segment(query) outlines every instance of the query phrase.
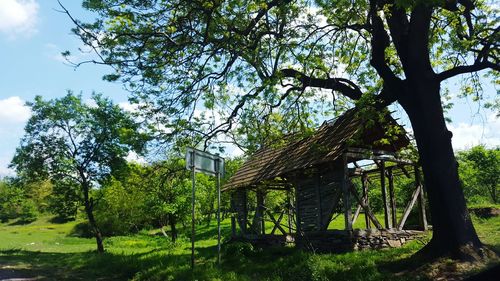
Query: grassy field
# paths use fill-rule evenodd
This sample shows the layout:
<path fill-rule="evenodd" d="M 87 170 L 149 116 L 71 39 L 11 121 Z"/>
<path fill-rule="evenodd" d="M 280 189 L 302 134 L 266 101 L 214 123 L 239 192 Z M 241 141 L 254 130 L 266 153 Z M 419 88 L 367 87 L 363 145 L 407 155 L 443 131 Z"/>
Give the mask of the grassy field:
<path fill-rule="evenodd" d="M 197 258 L 195 270 L 190 270 L 190 243 L 187 237 L 182 234 L 178 242 L 172 243 L 160 235 L 155 235 L 153 231 L 145 231 L 132 236 L 107 238 L 105 241 L 106 253 L 101 255 L 94 252 L 95 245 L 93 239 L 72 237 L 71 232 L 77 222 L 59 224 L 51 223 L 48 218 L 43 218 L 33 223 L 26 225 L 0 224 L 0 279 L 13 278 L 34 278 L 38 280 L 223 280 L 411 280 L 425 280 L 429 277 L 424 272 L 433 269 L 420 264 L 420 270 L 414 271 L 415 263 L 408 259 L 414 253 L 423 246 L 422 242 L 414 241 L 401 248 L 376 251 L 366 251 L 341 254 L 316 254 L 288 248 L 253 249 L 250 244 L 240 243 L 223 245 L 223 261 L 219 267 L 216 263 L 216 224 L 198 226 L 197 235 L 196 254 Z M 475 225 L 483 242 L 500 251 L 500 217 L 485 219 L 474 218 Z M 229 219 L 222 224 L 223 236 L 228 237 L 230 230 Z M 474 272 L 477 268 L 469 269 Z"/>

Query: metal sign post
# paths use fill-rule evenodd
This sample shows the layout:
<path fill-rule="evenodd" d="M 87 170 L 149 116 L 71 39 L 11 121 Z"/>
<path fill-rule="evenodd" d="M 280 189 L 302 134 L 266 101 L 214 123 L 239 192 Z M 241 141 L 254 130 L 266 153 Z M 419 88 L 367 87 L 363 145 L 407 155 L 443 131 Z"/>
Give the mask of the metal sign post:
<path fill-rule="evenodd" d="M 191 158 L 192 184 L 192 219 L 191 240 L 191 268 L 194 269 L 195 259 L 195 253 L 194 255 L 195 247 L 195 155 L 194 151 L 190 151 L 192 152 L 188 152 L 191 154 Z"/>
<path fill-rule="evenodd" d="M 220 265 L 221 238 L 220 219 L 221 190 L 220 192 L 220 178 L 224 173 L 224 158 L 213 154 L 192 148 L 188 148 L 186 154 L 186 168 L 192 172 L 192 235 L 191 239 L 192 243 L 191 264 L 191 268 L 194 268 L 195 260 L 194 252 L 195 248 L 195 182 L 195 172 L 201 172 L 212 176 L 216 176 L 217 194 L 217 212 L 218 234 L 218 246 L 217 248 L 218 252 L 217 261 Z"/>
<path fill-rule="evenodd" d="M 218 248 L 218 254 L 217 261 L 220 266 L 221 253 L 220 255 L 221 249 L 221 237 L 220 216 L 220 209 L 221 201 L 220 180 L 220 159 L 216 159 L 216 168 L 217 172 L 216 174 L 217 196 L 217 218 L 218 238 L 218 245 L 217 250 Z"/>

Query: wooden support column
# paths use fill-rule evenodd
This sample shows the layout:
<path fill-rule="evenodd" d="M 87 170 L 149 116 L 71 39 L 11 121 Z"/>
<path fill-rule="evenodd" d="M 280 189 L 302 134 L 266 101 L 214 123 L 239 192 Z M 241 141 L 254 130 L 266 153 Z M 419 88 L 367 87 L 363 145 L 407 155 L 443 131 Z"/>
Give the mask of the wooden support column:
<path fill-rule="evenodd" d="M 368 177 L 366 173 L 363 173 L 362 176 L 362 188 L 363 196 L 362 200 L 366 206 L 369 206 L 368 187 Z M 370 219 L 366 211 L 364 212 L 365 218 L 366 229 L 371 229 L 371 224 Z"/>
<path fill-rule="evenodd" d="M 236 221 L 235 216 L 231 216 L 231 229 L 232 237 L 236 237 Z"/>
<path fill-rule="evenodd" d="M 387 229 L 392 228 L 392 224 L 390 218 L 390 210 L 389 203 L 387 199 L 387 193 L 385 181 L 385 161 L 380 161 L 380 178 L 382 194 L 383 203 L 384 211 L 384 220 L 385 226 Z"/>
<path fill-rule="evenodd" d="M 418 201 L 419 207 L 418 206 L 419 211 L 420 225 L 421 226 L 423 230 L 428 230 L 428 225 L 426 217 L 425 206 L 424 188 L 423 187 L 421 183 L 420 173 L 418 165 L 414 167 L 415 173 L 415 179 L 416 185 L 421 187 L 420 190 L 418 197 Z"/>
<path fill-rule="evenodd" d="M 297 185 L 295 189 L 295 208 L 296 208 L 295 212 L 296 226 L 297 234 L 302 235 L 301 222 L 302 221 L 300 211 L 299 204 L 300 206 L 299 193 L 299 188 L 301 188 Z"/>
<path fill-rule="evenodd" d="M 247 232 L 248 209 L 247 198 L 247 191 L 244 189 L 238 189 L 232 194 L 233 198 L 234 206 L 236 213 L 236 218 L 242 235 L 246 234 Z"/>
<path fill-rule="evenodd" d="M 397 220 L 396 207 L 396 203 L 394 191 L 394 184 L 393 169 L 394 168 L 390 167 L 387 172 L 389 172 L 387 174 L 389 182 L 389 189 L 390 205 L 391 209 L 392 227 L 398 226 L 397 225 Z"/>
<path fill-rule="evenodd" d="M 291 189 L 287 191 L 287 211 L 288 234 L 292 234 L 292 218 L 293 214 L 292 205 L 292 197 L 291 195 L 292 189 Z"/>
<path fill-rule="evenodd" d="M 252 227 L 253 225 L 253 231 L 257 234 L 265 234 L 264 223 L 264 212 L 265 204 L 264 200 L 265 196 L 264 192 L 260 190 L 256 190 L 256 205 L 255 216 L 253 220 Z"/>
<path fill-rule="evenodd" d="M 316 230 L 321 230 L 322 226 L 322 216 L 323 218 L 322 209 L 321 192 L 320 187 L 321 189 L 320 182 L 321 180 L 319 171 L 316 171 L 315 174 L 315 182 L 316 202 L 316 206 L 318 211 L 317 215 Z"/>
<path fill-rule="evenodd" d="M 347 162 L 347 156 L 344 152 L 343 157 L 343 174 L 342 181 L 343 203 L 344 210 L 345 224 L 345 230 L 349 232 L 350 233 L 352 233 L 352 216 L 349 187 L 348 171 Z"/>

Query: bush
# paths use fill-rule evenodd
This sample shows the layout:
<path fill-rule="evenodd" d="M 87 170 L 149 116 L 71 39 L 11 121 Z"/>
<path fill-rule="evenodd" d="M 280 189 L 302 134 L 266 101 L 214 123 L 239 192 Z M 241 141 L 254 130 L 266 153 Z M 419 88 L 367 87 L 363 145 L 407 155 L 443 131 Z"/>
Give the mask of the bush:
<path fill-rule="evenodd" d="M 38 211 L 37 206 L 33 200 L 29 199 L 25 200 L 23 200 L 20 207 L 20 213 L 18 214 L 19 218 L 19 222 L 26 223 L 30 223 L 34 221 L 38 218 Z"/>
<path fill-rule="evenodd" d="M 227 256 L 233 257 L 244 256 L 248 257 L 249 256 L 253 253 L 254 249 L 253 245 L 251 243 L 245 242 L 233 242 L 226 244 L 224 248 L 224 255 Z"/>
<path fill-rule="evenodd" d="M 76 224 L 70 232 L 70 234 L 68 235 L 72 236 L 84 238 L 90 238 L 94 237 L 94 235 L 88 222 L 82 222 L 77 224 Z"/>

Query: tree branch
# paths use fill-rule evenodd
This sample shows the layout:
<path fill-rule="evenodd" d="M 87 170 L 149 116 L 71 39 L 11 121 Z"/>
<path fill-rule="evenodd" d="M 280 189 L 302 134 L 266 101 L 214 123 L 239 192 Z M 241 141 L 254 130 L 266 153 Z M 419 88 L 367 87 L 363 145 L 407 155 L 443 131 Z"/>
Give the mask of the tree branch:
<path fill-rule="evenodd" d="M 401 8 L 396 5 L 391 5 L 391 12 L 386 15 L 389 28 L 392 39 L 395 47 L 404 69 L 408 68 L 408 46 L 409 22 L 404 8 Z"/>
<path fill-rule="evenodd" d="M 447 79 L 457 75 L 468 73 L 475 72 L 489 68 L 494 69 L 492 70 L 500 71 L 500 65 L 488 61 L 485 61 L 481 62 L 475 63 L 471 65 L 466 65 L 458 66 L 442 72 L 437 75 L 437 78 L 440 82 Z"/>
<path fill-rule="evenodd" d="M 370 0 L 370 8 L 369 17 L 371 21 L 372 33 L 372 38 L 371 42 L 372 48 L 372 55 L 370 63 L 375 69 L 379 75 L 384 81 L 390 85 L 395 83 L 400 80 L 394 73 L 387 64 L 385 58 L 385 50 L 390 44 L 390 39 L 385 29 L 383 22 L 381 18 L 377 12 L 377 0 Z"/>
<path fill-rule="evenodd" d="M 362 92 L 358 86 L 353 82 L 347 79 L 341 78 L 329 78 L 325 79 L 317 78 L 310 77 L 299 71 L 292 69 L 284 69 L 279 72 L 285 77 L 297 79 L 301 82 L 303 87 L 315 87 L 334 90 L 354 100 L 358 100 L 361 96 Z"/>

